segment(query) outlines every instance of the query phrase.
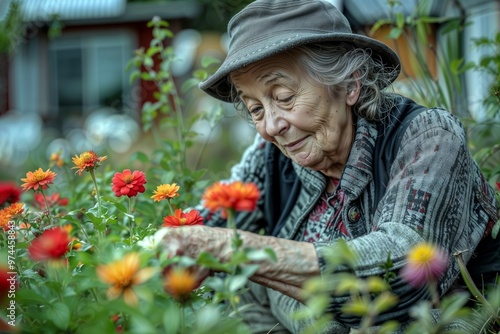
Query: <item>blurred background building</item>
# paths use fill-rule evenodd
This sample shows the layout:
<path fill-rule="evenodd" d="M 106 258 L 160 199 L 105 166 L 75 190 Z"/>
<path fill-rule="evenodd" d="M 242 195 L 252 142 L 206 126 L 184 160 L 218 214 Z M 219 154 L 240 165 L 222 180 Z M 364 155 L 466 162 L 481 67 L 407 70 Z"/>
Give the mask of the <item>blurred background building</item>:
<path fill-rule="evenodd" d="M 53 151 L 63 147 L 71 155 L 95 148 L 111 149 L 120 154 L 126 154 L 140 145 L 147 134 L 142 133 L 139 114 L 142 104 L 151 99 L 154 89 L 145 82 L 130 82 L 126 66 L 137 48 L 147 48 L 151 39 L 151 30 L 146 24 L 156 15 L 168 21 L 175 36 L 171 43 L 179 59 L 171 69 L 179 84 L 189 77 L 198 66 L 203 55 L 207 54 L 223 59 L 226 45 L 225 27 L 230 17 L 250 1 L 246 0 L 153 1 L 139 0 L 0 0 L 0 178 L 10 176 L 12 168 L 34 161 L 46 159 Z M 485 51 L 471 47 L 471 39 L 478 37 L 493 37 L 499 31 L 500 0 L 431 0 L 427 2 L 430 16 L 439 17 L 465 14 L 470 24 L 466 26 L 458 44 L 465 60 L 478 61 Z M 195 127 L 202 137 L 210 135 L 209 141 L 218 144 L 212 148 L 223 162 L 237 159 L 239 152 L 252 140 L 253 130 L 230 106 L 224 106 L 228 117 L 215 129 L 210 129 L 202 122 Z M 330 0 L 345 13 L 356 31 L 368 34 L 375 23 L 389 14 L 386 0 Z M 468 72 L 463 79 L 465 91 L 456 93 L 466 96 L 468 106 L 478 117 L 482 117 L 480 101 L 488 89 L 488 85 L 481 73 Z M 404 83 L 405 75 L 412 76 L 412 55 L 403 39 L 393 41 L 386 38 L 388 31 L 380 28 L 374 36 L 396 48 L 402 60 L 405 74 L 399 80 Z M 199 92 L 186 98 L 196 107 L 209 108 L 219 102 Z M 410 14 L 421 4 L 422 0 L 402 0 L 397 9 Z M 437 22 L 428 33 L 430 40 L 439 45 L 441 36 L 441 25 Z M 439 80 L 438 68 L 434 53 L 428 52 L 426 56 L 431 68 Z"/>

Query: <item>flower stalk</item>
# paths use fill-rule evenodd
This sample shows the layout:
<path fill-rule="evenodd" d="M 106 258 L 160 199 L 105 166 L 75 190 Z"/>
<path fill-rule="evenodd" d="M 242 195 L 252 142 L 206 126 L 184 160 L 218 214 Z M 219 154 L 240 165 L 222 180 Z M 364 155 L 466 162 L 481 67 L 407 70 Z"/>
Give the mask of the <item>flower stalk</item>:
<path fill-rule="evenodd" d="M 98 209 L 98 217 L 100 218 L 102 214 L 101 203 L 101 199 L 99 191 L 99 189 L 95 175 L 94 169 L 90 169 L 89 172 L 93 181 L 96 194 L 96 198 Z"/>

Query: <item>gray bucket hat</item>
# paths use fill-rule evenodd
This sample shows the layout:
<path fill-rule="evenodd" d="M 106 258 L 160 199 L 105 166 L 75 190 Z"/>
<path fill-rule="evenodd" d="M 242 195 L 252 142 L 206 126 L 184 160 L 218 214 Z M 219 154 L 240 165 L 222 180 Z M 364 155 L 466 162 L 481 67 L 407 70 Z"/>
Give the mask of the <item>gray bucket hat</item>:
<path fill-rule="evenodd" d="M 232 102 L 230 85 L 227 78 L 231 72 L 281 52 L 297 46 L 317 42 L 346 42 L 355 46 L 371 50 L 371 55 L 385 66 L 387 72 L 394 73 L 392 80 L 396 79 L 400 71 L 400 62 L 396 53 L 384 43 L 360 34 L 354 34 L 346 17 L 333 5 L 327 1 L 317 0 L 257 0 L 247 6 L 232 18 L 228 24 L 229 48 L 227 56 L 216 72 L 205 81 L 199 84 L 199 88 L 215 98 L 228 102 Z"/>

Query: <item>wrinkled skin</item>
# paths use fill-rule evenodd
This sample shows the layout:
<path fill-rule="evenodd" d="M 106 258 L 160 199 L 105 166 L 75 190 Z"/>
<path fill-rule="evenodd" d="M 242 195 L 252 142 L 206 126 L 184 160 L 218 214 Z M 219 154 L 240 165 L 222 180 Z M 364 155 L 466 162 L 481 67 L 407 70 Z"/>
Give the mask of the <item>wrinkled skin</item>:
<path fill-rule="evenodd" d="M 354 139 L 355 129 L 351 109 L 359 97 L 359 82 L 334 94 L 325 87 L 315 81 L 289 57 L 285 55 L 278 55 L 248 66 L 230 75 L 240 98 L 249 111 L 257 131 L 264 139 L 273 143 L 287 156 L 300 165 L 319 171 L 331 178 L 340 178 L 348 157 Z M 313 244 L 259 235 L 244 231 L 239 231 L 245 247 L 260 249 L 271 247 L 278 257 L 277 263 L 262 263 L 260 269 L 251 277 L 252 281 L 273 289 L 302 302 L 301 288 L 305 281 L 320 274 L 317 255 Z M 204 226 L 195 226 L 172 229 L 165 238 L 166 243 L 174 244 L 186 255 L 196 258 L 199 253 L 206 251 L 223 261 L 227 259 L 232 251 L 231 244 L 232 231 L 224 228 L 216 228 Z M 326 190 L 333 191 L 331 182 Z"/>
<path fill-rule="evenodd" d="M 258 271 L 250 279 L 255 282 L 274 289 L 300 301 L 302 300 L 301 287 L 306 280 L 319 274 L 319 269 L 313 244 L 282 239 L 267 236 L 263 236 L 248 232 L 239 230 L 240 235 L 243 241 L 243 246 L 256 249 L 273 248 L 278 258 L 278 263 L 262 262 Z M 165 246 L 171 254 L 185 255 L 196 259 L 201 252 L 208 252 L 222 261 L 228 260 L 232 252 L 231 241 L 234 232 L 230 229 L 204 226 L 185 226 L 187 227 L 170 228 L 164 240 Z M 208 271 L 199 272 L 206 276 L 210 275 Z"/>

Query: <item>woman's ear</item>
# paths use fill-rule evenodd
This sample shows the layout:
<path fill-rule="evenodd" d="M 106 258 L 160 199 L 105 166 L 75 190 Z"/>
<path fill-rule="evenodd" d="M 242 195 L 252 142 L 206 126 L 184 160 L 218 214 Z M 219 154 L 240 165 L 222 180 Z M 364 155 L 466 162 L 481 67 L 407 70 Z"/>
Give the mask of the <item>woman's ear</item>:
<path fill-rule="evenodd" d="M 356 74 L 352 74 L 356 79 L 356 80 L 352 82 L 347 86 L 346 99 L 346 104 L 350 106 L 353 106 L 358 100 L 360 93 L 361 86 L 360 83 L 359 79 Z"/>

